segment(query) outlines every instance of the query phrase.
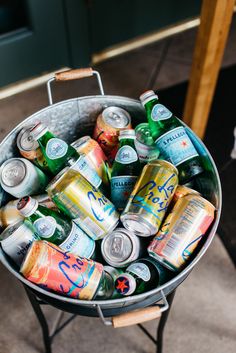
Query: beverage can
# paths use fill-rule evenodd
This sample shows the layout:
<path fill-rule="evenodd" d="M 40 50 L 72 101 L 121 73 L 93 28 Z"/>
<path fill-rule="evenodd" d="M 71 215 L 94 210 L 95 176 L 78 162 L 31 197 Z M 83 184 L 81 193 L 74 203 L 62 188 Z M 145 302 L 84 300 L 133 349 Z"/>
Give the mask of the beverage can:
<path fill-rule="evenodd" d="M 123 228 L 116 228 L 113 232 L 106 235 L 102 242 L 101 247 L 102 255 L 105 261 L 110 265 L 118 268 L 121 267 L 125 267 L 129 263 L 135 260 L 139 257 L 141 250 L 140 239 L 136 235 L 129 231 Z"/>
<path fill-rule="evenodd" d="M 48 177 L 38 168 L 25 158 L 12 158 L 7 160 L 1 165 L 0 172 L 0 183 L 3 189 L 10 194 L 17 198 L 22 197 L 26 195 L 40 194 L 44 191 L 48 182 Z"/>
<path fill-rule="evenodd" d="M 83 154 L 88 163 L 89 164 L 94 168 L 99 176 L 105 184 L 106 185 L 108 185 L 109 181 L 109 175 L 110 173 L 109 168 L 109 164 L 108 160 L 98 142 L 93 139 L 89 136 L 83 136 L 71 144 L 76 150 L 79 154 Z"/>
<path fill-rule="evenodd" d="M 179 199 L 185 196 L 192 194 L 200 195 L 201 194 L 197 191 L 191 188 L 184 185 L 178 185 L 175 191 L 174 195 L 172 199 L 172 204 L 174 205 L 178 200 Z"/>
<path fill-rule="evenodd" d="M 124 129 L 128 129 L 131 128 L 131 118 L 128 112 L 122 108 L 116 107 L 111 106 L 103 110 L 103 112 L 97 117 L 96 125 L 94 130 L 93 137 L 99 144 L 107 156 L 109 161 L 113 161 L 118 147 L 118 140 L 119 132 Z"/>
<path fill-rule="evenodd" d="M 155 145 L 152 136 L 148 123 L 140 123 L 135 129 L 136 139 L 134 140 L 135 142 L 135 147 L 139 157 L 140 162 L 145 163 L 158 159 L 159 153 L 159 151 Z"/>
<path fill-rule="evenodd" d="M 119 220 L 119 216 L 114 206 L 100 191 L 95 188 L 78 172 L 72 169 L 66 168 L 55 177 L 47 187 L 47 191 L 49 195 L 61 211 L 68 215 L 82 229 L 94 240 L 102 239 L 105 235 L 113 230 L 116 226 Z"/>
<path fill-rule="evenodd" d="M 204 235 L 214 219 L 214 215 L 215 207 L 208 201 L 199 195 L 194 194 L 190 194 L 177 200 L 171 212 L 166 218 L 160 230 L 156 235 L 148 248 L 149 255 L 153 257 L 163 264 L 163 265 L 171 270 L 176 271 L 180 269 L 184 265 L 191 255 Z"/>
<path fill-rule="evenodd" d="M 38 143 L 33 137 L 31 133 L 32 128 L 36 125 L 31 125 L 25 127 L 21 129 L 17 136 L 17 146 L 22 156 L 27 159 L 32 161 L 34 163 L 39 167 L 46 171 L 48 171 L 47 162 L 40 148 Z"/>
<path fill-rule="evenodd" d="M 103 265 L 88 259 L 77 257 L 70 253 L 64 251 L 55 245 L 45 241 L 40 240 L 38 241 L 34 241 L 27 254 L 24 261 L 21 266 L 20 271 L 26 279 L 34 283 L 47 290 L 51 290 L 60 294 L 66 296 L 83 300 L 89 300 L 93 299 L 100 282 L 103 272 Z"/>
<path fill-rule="evenodd" d="M 37 239 L 37 235 L 34 233 L 33 229 L 28 226 L 27 223 L 21 220 L 9 226 L 2 232 L 0 236 L 1 240 L 1 245 L 5 253 L 19 266 L 20 266 L 30 246 L 35 239 Z"/>
<path fill-rule="evenodd" d="M 155 234 L 158 230 L 164 217 L 170 202 L 173 196 L 178 183 L 178 171 L 173 165 L 166 161 L 158 160 L 148 163 L 150 164 L 145 165 L 139 178 L 136 183 L 134 188 L 130 196 L 127 204 L 121 216 L 121 220 L 125 228 L 140 236 L 150 236 Z"/>

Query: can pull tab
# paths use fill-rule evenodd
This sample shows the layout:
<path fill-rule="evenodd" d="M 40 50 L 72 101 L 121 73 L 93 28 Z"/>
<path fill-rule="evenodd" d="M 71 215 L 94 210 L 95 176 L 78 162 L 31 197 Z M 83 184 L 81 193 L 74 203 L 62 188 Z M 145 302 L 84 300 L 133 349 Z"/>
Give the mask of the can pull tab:
<path fill-rule="evenodd" d="M 104 91 L 102 82 L 101 77 L 98 71 L 96 71 L 89 67 L 90 68 L 73 69 L 55 73 L 55 76 L 47 81 L 47 88 L 49 104 L 52 105 L 53 103 L 51 88 L 51 83 L 54 81 L 58 82 L 74 80 L 93 76 L 94 75 L 96 76 L 101 96 L 102 95 L 104 95 Z"/>
<path fill-rule="evenodd" d="M 234 132 L 234 146 L 232 151 L 231 152 L 231 157 L 232 159 L 236 159 L 236 127 L 235 125 Z"/>

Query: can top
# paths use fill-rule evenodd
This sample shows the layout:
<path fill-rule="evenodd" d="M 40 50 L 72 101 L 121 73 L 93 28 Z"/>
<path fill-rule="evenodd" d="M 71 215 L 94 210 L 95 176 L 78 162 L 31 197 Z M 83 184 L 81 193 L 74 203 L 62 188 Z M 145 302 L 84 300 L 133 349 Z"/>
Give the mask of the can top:
<path fill-rule="evenodd" d="M 119 134 L 119 140 L 127 138 L 134 139 L 135 139 L 135 130 L 131 129 L 124 129 L 126 130 L 121 130 Z"/>
<path fill-rule="evenodd" d="M 17 209 L 20 213 L 22 215 L 25 217 L 27 217 L 31 215 L 37 210 L 38 206 L 38 202 L 36 199 L 32 198 L 29 196 L 25 196 L 19 200 L 17 205 Z"/>
<path fill-rule="evenodd" d="M 75 148 L 76 149 L 78 149 L 83 146 L 87 144 L 91 139 L 91 137 L 87 135 L 85 136 L 84 136 L 78 139 L 72 143 L 71 142 L 71 146 Z"/>
<path fill-rule="evenodd" d="M 69 167 L 66 167 L 60 171 L 50 182 L 47 186 L 46 188 L 46 192 L 50 194 L 55 187 L 61 182 L 69 170 L 71 173 L 78 174 L 80 173 L 74 170 Z"/>
<path fill-rule="evenodd" d="M 128 112 L 121 108 L 112 106 L 107 108 L 102 112 L 102 117 L 105 123 L 116 129 L 123 128 L 127 127 L 130 123 L 131 122 L 131 118 Z"/>
<path fill-rule="evenodd" d="M 141 94 L 139 98 L 143 106 L 148 102 L 151 100 L 156 99 L 158 99 L 158 95 L 156 94 L 155 93 L 153 90 L 149 90 L 145 91 L 145 92 Z"/>
<path fill-rule="evenodd" d="M 13 239 L 13 235 L 18 228 L 24 223 L 23 220 L 20 220 L 15 223 L 10 225 L 1 233 L 0 238 L 1 241 L 4 241 L 4 245 L 8 245 L 8 243 L 13 242 L 14 242 L 15 238 L 15 236 Z"/>
<path fill-rule="evenodd" d="M 173 171 L 178 177 L 178 169 L 171 163 L 165 160 L 159 159 L 157 160 L 153 160 L 148 163 L 144 168 L 148 166 L 149 165 L 158 165 L 164 167 Z"/>
<path fill-rule="evenodd" d="M 108 263 L 112 265 L 115 264 L 119 264 L 127 260 L 131 255 L 133 251 L 133 243 L 130 237 L 129 231 L 125 229 L 121 228 L 117 228 L 117 229 L 110 234 L 109 234 L 103 239 L 101 247 L 103 256 Z"/>
<path fill-rule="evenodd" d="M 142 123 L 138 125 L 137 125 L 135 129 L 136 139 L 140 142 L 144 144 L 149 146 L 153 146 L 154 144 L 154 142 L 149 125 L 148 123 Z"/>
<path fill-rule="evenodd" d="M 38 142 L 34 140 L 34 139 L 31 133 L 31 129 L 36 125 L 32 125 L 32 126 L 25 127 L 21 129 L 22 130 L 18 133 L 17 140 L 17 146 L 19 150 L 27 151 L 31 151 L 36 150 L 39 146 Z"/>
<path fill-rule="evenodd" d="M 31 245 L 21 265 L 20 269 L 20 273 L 22 273 L 27 279 L 34 271 L 35 267 L 37 267 L 39 263 L 44 264 L 44 261 L 42 261 L 42 257 L 46 259 L 48 250 L 48 246 L 46 241 L 40 240 L 35 240 Z"/>
<path fill-rule="evenodd" d="M 48 131 L 48 128 L 40 122 L 38 124 L 34 126 L 31 130 L 31 134 L 33 139 L 37 140 L 42 136 Z"/>
<path fill-rule="evenodd" d="M 12 158 L 8 160 L 2 165 L 0 173 L 1 173 L 1 182 L 8 187 L 15 187 L 19 185 L 24 179 L 26 175 L 27 171 L 27 168 L 24 159 L 16 158 Z"/>
<path fill-rule="evenodd" d="M 127 296 L 133 294 L 136 288 L 136 282 L 133 276 L 126 272 L 122 274 L 116 279 L 115 285 L 116 291 L 120 294 Z"/>

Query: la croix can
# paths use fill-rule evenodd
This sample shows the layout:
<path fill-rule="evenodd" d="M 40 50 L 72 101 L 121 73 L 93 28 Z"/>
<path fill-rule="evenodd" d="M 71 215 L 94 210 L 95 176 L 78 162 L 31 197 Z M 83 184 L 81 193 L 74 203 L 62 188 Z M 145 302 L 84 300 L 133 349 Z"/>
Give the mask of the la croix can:
<path fill-rule="evenodd" d="M 103 110 L 103 111 L 97 118 L 97 119 L 93 135 L 93 137 L 99 144 L 107 156 L 111 163 L 114 159 L 118 148 L 119 140 L 118 141 L 119 132 L 124 129 L 131 129 L 131 118 L 128 112 L 121 108 L 112 106 Z"/>
<path fill-rule="evenodd" d="M 209 201 L 198 195 L 192 194 L 179 198 L 171 212 L 166 218 L 160 230 L 154 238 L 148 248 L 149 255 L 153 257 L 163 264 L 164 266 L 173 271 L 177 271 L 184 265 L 191 255 L 213 221 L 215 208 Z"/>
<path fill-rule="evenodd" d="M 76 222 L 82 230 L 95 240 L 102 239 L 104 236 L 115 228 L 119 220 L 119 216 L 114 206 L 100 191 L 95 188 L 78 172 L 69 168 L 64 168 L 51 182 L 47 188 L 47 192 L 59 209 Z"/>
<path fill-rule="evenodd" d="M 79 154 L 83 154 L 88 162 L 91 166 L 91 167 L 95 169 L 97 173 L 104 183 L 106 185 L 110 184 L 109 183 L 109 165 L 108 160 L 98 142 L 93 139 L 89 136 L 83 136 L 71 144 L 77 151 Z"/>
<path fill-rule="evenodd" d="M 21 155 L 25 158 L 31 161 L 37 165 L 37 166 L 46 171 L 49 171 L 47 164 L 47 162 L 41 150 L 37 141 L 33 139 L 31 132 L 32 128 L 36 125 L 31 125 L 25 127 L 21 129 L 17 136 L 17 146 Z"/>
<path fill-rule="evenodd" d="M 178 183 L 178 171 L 171 163 L 161 160 L 156 160 L 145 165 L 139 178 L 136 183 L 134 188 L 130 196 L 127 204 L 121 216 L 121 220 L 125 228 L 133 232 L 137 235 L 147 237 L 156 234 L 166 213 L 168 206 L 173 196 Z"/>
<path fill-rule="evenodd" d="M 32 227 L 31 227 L 25 222 L 21 220 L 13 224 L 8 226 L 0 235 L 1 245 L 5 253 L 19 266 L 20 266 L 30 246 L 34 240 L 38 239 L 37 235 L 34 232 Z"/>
<path fill-rule="evenodd" d="M 172 199 L 172 204 L 174 205 L 178 200 L 179 199 L 185 196 L 193 194 L 198 195 L 200 195 L 201 194 L 197 191 L 184 185 L 178 185 L 175 191 L 174 195 Z"/>
<path fill-rule="evenodd" d="M 26 195 L 31 195 L 43 193 L 48 182 L 48 178 L 39 168 L 34 165 L 28 160 L 24 158 L 10 158 L 4 162 L 1 166 L 0 171 L 0 183 L 3 189 L 10 194 L 17 198 L 20 198 Z"/>
<path fill-rule="evenodd" d="M 103 272 L 103 265 L 99 263 L 84 258 L 76 257 L 72 253 L 65 252 L 55 245 L 45 241 L 39 240 L 34 242 L 30 248 L 20 269 L 20 271 L 25 278 L 47 290 L 51 290 L 58 293 L 66 296 L 83 300 L 92 300 L 100 283 Z"/>
<path fill-rule="evenodd" d="M 140 255 L 141 251 L 141 247 L 140 240 L 136 235 L 129 231 L 124 228 L 117 228 L 111 233 L 107 234 L 105 238 L 102 240 L 101 249 L 102 255 L 105 261 L 110 265 L 117 268 L 124 267 L 129 263 L 136 260 Z"/>

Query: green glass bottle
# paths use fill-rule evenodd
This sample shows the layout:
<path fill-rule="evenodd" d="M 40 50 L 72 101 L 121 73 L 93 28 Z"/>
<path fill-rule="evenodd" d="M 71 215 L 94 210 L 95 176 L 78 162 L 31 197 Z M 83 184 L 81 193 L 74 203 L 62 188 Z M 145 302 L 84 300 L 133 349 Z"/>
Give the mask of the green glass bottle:
<path fill-rule="evenodd" d="M 41 239 L 46 240 L 55 244 L 60 245 L 66 238 L 70 232 L 71 228 L 71 224 L 70 220 L 63 219 L 59 216 L 58 212 L 52 210 L 38 204 L 37 200 L 28 196 L 27 196 L 20 199 L 17 205 L 17 209 L 33 226 L 37 234 Z"/>
<path fill-rule="evenodd" d="M 179 172 L 179 179 L 181 184 L 188 182 L 190 180 L 203 171 L 200 158 L 198 153 L 189 137 L 185 128 L 179 119 L 163 105 L 159 103 L 158 96 L 151 90 L 150 90 L 143 93 L 140 97 L 141 102 L 145 108 L 149 125 L 152 133 L 152 135 L 157 147 L 160 151 L 162 158 L 169 161 L 177 167 Z"/>
<path fill-rule="evenodd" d="M 111 200 L 119 211 L 123 210 L 125 207 L 130 194 L 133 189 L 141 170 L 141 166 L 135 147 L 134 143 L 135 135 L 135 131 L 131 129 L 127 130 L 121 130 L 119 138 L 120 141 L 119 148 L 115 157 L 115 160 L 113 164 L 111 175 Z"/>
<path fill-rule="evenodd" d="M 104 266 L 104 271 L 98 288 L 96 293 L 95 298 L 100 300 L 109 299 L 116 299 L 121 297 L 121 295 L 116 291 L 115 286 L 115 282 L 118 277 L 122 272 L 122 270 L 121 269 L 117 269 L 113 267 L 109 266 Z"/>
<path fill-rule="evenodd" d="M 165 269 L 158 263 L 148 257 L 146 258 L 139 259 L 132 263 L 126 268 L 125 272 L 118 277 L 115 282 L 115 287 L 117 292 L 123 296 L 128 296 L 132 294 L 140 294 L 147 291 L 154 289 L 166 282 L 169 278 L 169 271 Z"/>
<path fill-rule="evenodd" d="M 93 255 L 95 248 L 95 241 L 92 239 L 81 229 L 69 219 L 63 215 L 46 207 L 39 205 L 36 199 L 27 196 L 20 199 L 17 205 L 17 208 L 21 214 L 25 217 L 25 221 L 34 231 L 39 238 L 47 241 L 59 246 L 62 250 L 80 257 L 89 258 Z"/>
<path fill-rule="evenodd" d="M 68 160 L 72 158 L 78 159 L 80 156 L 76 150 L 72 146 L 67 144 L 66 142 L 59 138 L 49 131 L 47 127 L 40 122 L 31 130 L 31 134 L 34 140 L 37 140 L 41 150 L 47 162 L 50 172 L 55 175 L 66 166 Z"/>

